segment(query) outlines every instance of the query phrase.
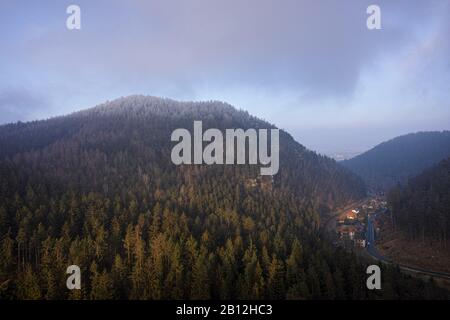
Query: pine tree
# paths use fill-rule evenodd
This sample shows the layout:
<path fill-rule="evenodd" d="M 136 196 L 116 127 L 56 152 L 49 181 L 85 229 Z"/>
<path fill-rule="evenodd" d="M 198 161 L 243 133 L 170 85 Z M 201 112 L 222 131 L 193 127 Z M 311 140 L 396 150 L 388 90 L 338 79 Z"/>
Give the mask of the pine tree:
<path fill-rule="evenodd" d="M 277 259 L 275 255 L 272 255 L 272 260 L 269 266 L 268 273 L 267 287 L 268 295 L 268 299 L 284 299 L 285 297 L 284 271 L 284 267 L 281 261 Z"/>
<path fill-rule="evenodd" d="M 41 299 L 42 295 L 41 296 L 41 291 L 37 274 L 33 272 L 31 267 L 28 263 L 24 269 L 19 278 L 18 286 L 17 291 L 17 298 L 25 300 L 36 300 Z"/>
<path fill-rule="evenodd" d="M 208 265 L 206 249 L 202 247 L 198 256 L 192 268 L 191 296 L 192 299 L 204 300 L 210 298 L 210 293 L 209 284 L 210 286 L 208 275 Z"/>

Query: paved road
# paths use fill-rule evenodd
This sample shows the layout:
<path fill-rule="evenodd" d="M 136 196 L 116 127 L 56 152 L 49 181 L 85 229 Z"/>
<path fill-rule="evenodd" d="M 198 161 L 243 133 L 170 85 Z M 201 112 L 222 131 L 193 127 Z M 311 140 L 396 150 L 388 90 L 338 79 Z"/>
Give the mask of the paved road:
<path fill-rule="evenodd" d="M 375 239 L 374 220 L 378 214 L 383 214 L 385 211 L 380 211 L 372 215 L 368 218 L 366 234 L 367 244 L 366 248 L 369 255 L 375 259 L 383 263 L 390 264 L 396 264 L 383 256 L 377 251 L 375 243 Z M 447 279 L 450 280 L 450 274 L 441 272 L 437 272 L 420 268 L 413 267 L 401 264 L 397 264 L 399 268 L 405 271 L 431 276 L 437 278 Z"/>
<path fill-rule="evenodd" d="M 377 251 L 375 243 L 375 234 L 374 221 L 378 213 L 378 212 L 368 217 L 366 234 L 367 246 L 366 246 L 368 254 L 371 256 L 382 262 L 389 263 L 391 263 L 387 258 L 383 256 Z"/>

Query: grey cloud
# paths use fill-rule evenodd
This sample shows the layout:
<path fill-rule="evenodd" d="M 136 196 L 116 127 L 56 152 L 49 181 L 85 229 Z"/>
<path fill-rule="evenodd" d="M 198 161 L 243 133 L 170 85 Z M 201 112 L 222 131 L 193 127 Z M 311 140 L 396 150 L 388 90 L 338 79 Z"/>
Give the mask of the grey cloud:
<path fill-rule="evenodd" d="M 82 80 L 95 76 L 113 82 L 139 83 L 143 81 L 164 85 L 202 83 L 224 86 L 237 82 L 275 89 L 289 87 L 302 89 L 314 95 L 330 95 L 351 94 L 363 67 L 379 55 L 394 51 L 410 39 L 414 25 L 409 21 L 419 21 L 419 26 L 430 19 L 433 2 L 420 2 L 412 6 L 408 1 L 378 1 L 387 25 L 381 32 L 369 32 L 365 26 L 366 14 L 365 9 L 372 1 L 342 1 L 254 0 L 248 1 L 170 0 L 166 1 L 98 1 L 79 1 L 84 18 L 82 31 L 77 34 L 58 29 L 28 43 L 23 50 L 33 54 L 28 58 L 38 69 L 43 66 L 56 73 L 63 71 Z"/>
<path fill-rule="evenodd" d="M 387 118 L 401 129 L 406 119 L 398 114 L 405 112 L 415 119 L 434 110 L 433 118 L 445 117 L 450 89 L 450 47 L 449 26 L 450 2 L 438 0 L 421 1 L 399 0 L 244 0 L 129 0 L 76 0 L 82 11 L 82 30 L 73 32 L 65 29 L 65 9 L 72 1 L 47 1 L 31 2 L 19 0 L 7 2 L 6 10 L 0 11 L 0 29 L 10 31 L 2 34 L 0 56 L 0 88 L 23 87 L 32 88 L 52 101 L 53 109 L 46 103 L 34 103 L 40 111 L 39 115 L 62 114 L 75 108 L 88 107 L 107 99 L 134 93 L 168 96 L 177 99 L 221 99 L 232 102 L 258 116 L 264 116 L 282 127 L 317 122 L 316 133 L 331 123 L 341 120 L 339 128 L 356 124 L 360 118 L 366 122 Z M 20 119 L 35 113 L 25 107 L 31 103 L 8 103 L 8 107 L 2 107 L 1 121 Z M 366 27 L 366 7 L 374 2 L 381 7 L 383 30 L 369 31 Z M 30 91 L 24 96 L 37 96 Z"/>

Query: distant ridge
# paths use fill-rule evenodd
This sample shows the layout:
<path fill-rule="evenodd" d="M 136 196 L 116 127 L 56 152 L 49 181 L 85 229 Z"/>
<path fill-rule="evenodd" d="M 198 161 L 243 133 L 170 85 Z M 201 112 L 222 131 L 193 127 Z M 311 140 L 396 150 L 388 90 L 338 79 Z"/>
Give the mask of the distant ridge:
<path fill-rule="evenodd" d="M 368 151 L 351 159 L 339 162 L 364 179 L 369 188 L 374 190 L 383 191 L 388 189 L 398 183 L 403 184 L 410 178 L 422 172 L 423 170 L 436 164 L 443 159 L 450 156 L 450 131 L 434 131 L 430 132 L 418 132 L 400 136 L 380 144 Z"/>

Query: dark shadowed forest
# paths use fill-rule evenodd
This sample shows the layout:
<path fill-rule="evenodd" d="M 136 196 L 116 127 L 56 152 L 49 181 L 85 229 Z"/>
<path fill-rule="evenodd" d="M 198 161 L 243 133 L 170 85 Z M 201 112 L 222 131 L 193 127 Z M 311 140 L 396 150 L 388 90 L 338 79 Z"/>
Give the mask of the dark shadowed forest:
<path fill-rule="evenodd" d="M 392 268 L 383 268 L 383 290 L 371 292 L 365 287 L 367 262 L 353 254 L 332 246 L 323 238 L 319 227 L 321 214 L 365 196 L 365 188 L 361 179 L 331 159 L 307 150 L 284 131 L 280 131 L 280 170 L 276 176 L 260 176 L 258 165 L 173 165 L 170 160 L 170 133 L 177 128 L 191 128 L 194 120 L 202 120 L 205 128 L 272 128 L 269 124 L 221 102 L 184 103 L 150 97 L 135 96 L 116 100 L 85 111 L 41 121 L 0 126 L 0 298 L 7 299 L 294 299 L 445 298 L 448 294 L 433 285 L 409 278 Z M 82 289 L 70 291 L 66 287 L 66 268 L 73 264 L 80 266 L 82 273 Z"/>

